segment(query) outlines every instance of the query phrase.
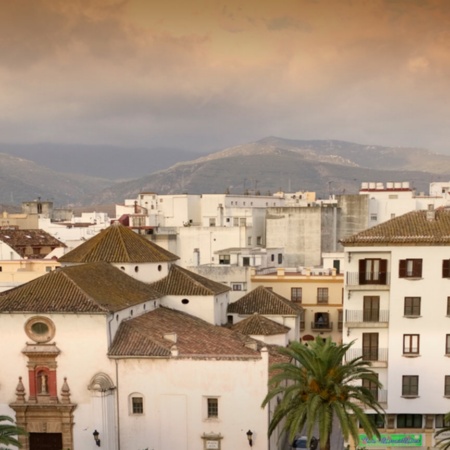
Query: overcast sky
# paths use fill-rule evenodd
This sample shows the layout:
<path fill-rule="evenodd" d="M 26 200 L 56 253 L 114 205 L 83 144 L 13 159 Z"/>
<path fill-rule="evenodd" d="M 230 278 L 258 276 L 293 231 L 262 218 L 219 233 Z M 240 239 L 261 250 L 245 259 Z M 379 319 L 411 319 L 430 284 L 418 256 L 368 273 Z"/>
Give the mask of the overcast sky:
<path fill-rule="evenodd" d="M 2 2 L 0 9 L 0 141 L 18 143 L 51 142 L 187 148 L 193 150 L 216 150 L 272 135 L 296 139 L 337 139 L 369 144 L 425 147 L 441 153 L 450 153 L 450 1 L 443 0 L 55 0 L 16 0 Z"/>

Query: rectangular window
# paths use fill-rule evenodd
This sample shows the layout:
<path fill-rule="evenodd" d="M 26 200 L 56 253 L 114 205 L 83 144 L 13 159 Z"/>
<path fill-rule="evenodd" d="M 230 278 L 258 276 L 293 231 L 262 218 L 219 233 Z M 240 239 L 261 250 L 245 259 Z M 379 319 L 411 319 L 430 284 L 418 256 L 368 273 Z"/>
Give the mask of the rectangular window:
<path fill-rule="evenodd" d="M 215 227 L 216 223 L 216 219 L 214 218 L 210 218 L 209 221 L 209 226 L 211 227 Z"/>
<path fill-rule="evenodd" d="M 422 278 L 422 259 L 405 259 L 399 261 L 399 278 Z"/>
<path fill-rule="evenodd" d="M 450 375 L 446 375 L 445 377 L 444 390 L 444 394 L 446 397 L 450 397 Z"/>
<path fill-rule="evenodd" d="M 435 428 L 443 428 L 450 425 L 450 423 L 445 421 L 445 414 L 436 414 L 435 419 Z"/>
<path fill-rule="evenodd" d="M 256 243 L 258 246 L 262 245 L 262 238 L 261 236 L 257 236 Z"/>
<path fill-rule="evenodd" d="M 240 226 L 244 226 L 245 228 L 246 224 L 246 218 L 240 218 L 239 220 L 239 224 Z"/>
<path fill-rule="evenodd" d="M 298 288 L 291 288 L 291 301 L 301 303 L 302 301 L 302 288 L 296 287 Z"/>
<path fill-rule="evenodd" d="M 397 428 L 422 428 L 422 415 L 420 414 L 398 414 L 397 417 Z"/>
<path fill-rule="evenodd" d="M 447 334 L 446 336 L 445 353 L 446 355 L 450 355 L 450 334 Z"/>
<path fill-rule="evenodd" d="M 233 218 L 233 226 L 237 226 L 235 227 L 239 226 L 239 218 Z"/>
<path fill-rule="evenodd" d="M 235 291 L 241 291 L 242 289 L 242 284 L 238 283 L 240 284 L 232 284 L 232 290 Z"/>
<path fill-rule="evenodd" d="M 207 398 L 207 417 L 210 418 L 218 418 L 218 398 Z"/>
<path fill-rule="evenodd" d="M 143 398 L 141 397 L 132 397 L 132 413 L 135 414 L 143 414 Z"/>
<path fill-rule="evenodd" d="M 380 306 L 380 296 L 364 296 L 363 301 L 363 322 L 379 322 Z"/>
<path fill-rule="evenodd" d="M 251 246 L 252 244 L 252 238 L 250 235 L 248 238 L 248 246 Z"/>
<path fill-rule="evenodd" d="M 376 221 L 377 219 L 377 214 L 371 213 L 370 217 L 371 221 Z"/>
<path fill-rule="evenodd" d="M 379 333 L 363 333 L 363 346 L 362 357 L 364 361 L 378 361 L 378 354 L 379 352 L 378 341 Z"/>
<path fill-rule="evenodd" d="M 386 284 L 387 280 L 387 259 L 360 259 L 359 262 L 359 284 Z"/>
<path fill-rule="evenodd" d="M 317 288 L 317 303 L 328 303 L 329 298 L 328 295 L 328 288 Z"/>
<path fill-rule="evenodd" d="M 402 396 L 418 396 L 419 378 L 419 376 L 413 375 L 404 375 L 402 378 Z"/>
<path fill-rule="evenodd" d="M 403 354 L 419 354 L 420 340 L 420 335 L 416 334 L 404 334 L 403 337 Z"/>
<path fill-rule="evenodd" d="M 421 297 L 405 297 L 404 300 L 404 315 L 407 316 L 420 316 L 421 306 Z"/>
<path fill-rule="evenodd" d="M 366 388 L 371 392 L 375 399 L 376 400 L 378 401 L 378 384 L 375 382 L 371 380 L 363 379 L 363 381 L 362 386 Z M 376 374 L 376 375 L 378 379 L 378 374 Z"/>
<path fill-rule="evenodd" d="M 450 316 L 450 297 L 447 297 L 447 316 Z"/>
<path fill-rule="evenodd" d="M 230 255 L 219 255 L 219 264 L 230 264 Z"/>
<path fill-rule="evenodd" d="M 280 252 L 278 255 L 278 264 L 282 264 L 283 260 L 283 256 Z"/>
<path fill-rule="evenodd" d="M 338 310 L 338 331 L 342 332 L 343 328 L 343 310 L 341 309 L 342 310 Z"/>
<path fill-rule="evenodd" d="M 450 259 L 447 259 L 442 261 L 442 277 L 445 278 L 450 278 Z"/>
<path fill-rule="evenodd" d="M 377 428 L 383 428 L 385 427 L 385 423 L 384 416 L 379 414 L 366 414 L 369 419 L 372 423 L 374 423 Z"/>

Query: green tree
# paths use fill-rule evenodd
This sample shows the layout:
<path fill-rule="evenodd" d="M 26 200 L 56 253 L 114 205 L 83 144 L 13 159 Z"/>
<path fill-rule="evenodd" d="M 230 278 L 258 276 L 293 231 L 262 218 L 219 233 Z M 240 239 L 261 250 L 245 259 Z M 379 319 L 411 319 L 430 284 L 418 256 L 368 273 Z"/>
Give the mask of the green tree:
<path fill-rule="evenodd" d="M 10 446 L 21 447 L 21 445 L 16 436 L 28 434 L 21 428 L 16 426 L 12 418 L 4 415 L 0 415 L 0 444 L 6 445 Z M 7 422 L 9 423 L 2 423 Z"/>
<path fill-rule="evenodd" d="M 445 424 L 445 425 L 442 429 L 438 430 L 435 434 L 436 442 L 436 446 L 440 447 L 443 450 L 449 450 L 450 448 L 450 413 L 447 413 L 444 418 Z M 444 434 L 444 436 L 440 435 Z"/>
<path fill-rule="evenodd" d="M 363 386 L 363 380 L 368 380 L 372 386 L 378 389 L 381 385 L 375 372 L 370 369 L 370 365 L 359 357 L 346 362 L 344 357 L 354 342 L 336 345 L 330 338 L 324 340 L 318 337 L 307 345 L 299 342 L 292 342 L 288 347 L 279 349 L 280 353 L 288 358 L 289 362 L 281 362 L 272 366 L 268 393 L 261 406 L 267 405 L 274 397 L 279 399 L 269 426 L 269 437 L 280 423 L 288 433 L 290 441 L 304 429 L 309 443 L 313 435 L 314 427 L 318 428 L 320 449 L 329 450 L 334 416 L 338 419 L 343 437 L 347 440 L 352 437 L 357 446 L 359 442 L 358 426 L 359 422 L 369 437 L 381 437 L 375 424 L 364 412 L 365 407 L 384 415 L 383 409 L 378 402 L 372 390 Z"/>

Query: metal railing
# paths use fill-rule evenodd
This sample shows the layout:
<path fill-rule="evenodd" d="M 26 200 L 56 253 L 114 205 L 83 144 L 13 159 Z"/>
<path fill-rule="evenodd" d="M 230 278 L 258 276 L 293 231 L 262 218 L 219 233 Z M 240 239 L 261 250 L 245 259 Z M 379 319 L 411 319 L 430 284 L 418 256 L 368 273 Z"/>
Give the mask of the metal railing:
<path fill-rule="evenodd" d="M 351 322 L 356 323 L 370 322 L 387 323 L 389 322 L 389 310 L 370 311 L 358 310 L 345 310 L 345 323 Z"/>
<path fill-rule="evenodd" d="M 350 272 L 346 272 L 346 281 L 348 286 L 373 285 L 390 285 L 390 272 L 378 272 L 370 273 Z"/>
<path fill-rule="evenodd" d="M 345 357 L 347 361 L 357 358 L 361 357 L 365 361 L 370 361 L 387 362 L 388 358 L 388 348 L 383 348 L 369 347 L 367 348 L 350 348 L 347 352 Z"/>
<path fill-rule="evenodd" d="M 315 321 L 311 322 L 311 330 L 318 331 L 332 331 L 333 327 L 333 322 L 322 322 Z"/>

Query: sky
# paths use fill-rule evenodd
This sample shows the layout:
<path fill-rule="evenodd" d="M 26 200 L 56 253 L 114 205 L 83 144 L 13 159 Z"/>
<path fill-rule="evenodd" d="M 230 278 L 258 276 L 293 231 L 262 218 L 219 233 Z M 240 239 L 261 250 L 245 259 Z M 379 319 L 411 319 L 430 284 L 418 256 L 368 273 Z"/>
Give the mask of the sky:
<path fill-rule="evenodd" d="M 339 139 L 363 144 L 426 148 L 450 155 L 450 2 L 445 0 L 28 0 L 2 1 L 0 8 L 0 143 L 35 143 L 106 144 L 130 147 L 170 147 L 201 151 L 212 151 L 272 136 L 294 139 Z"/>

